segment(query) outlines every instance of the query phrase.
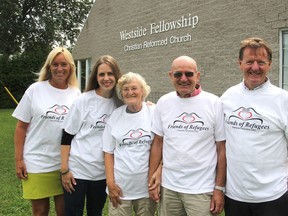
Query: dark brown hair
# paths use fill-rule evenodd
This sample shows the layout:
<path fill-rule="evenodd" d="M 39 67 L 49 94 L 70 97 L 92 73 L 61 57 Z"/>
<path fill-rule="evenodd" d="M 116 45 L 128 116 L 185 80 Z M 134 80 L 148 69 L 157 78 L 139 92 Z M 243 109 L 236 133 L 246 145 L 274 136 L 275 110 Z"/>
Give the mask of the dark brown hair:
<path fill-rule="evenodd" d="M 106 64 L 110 66 L 111 68 L 117 84 L 118 81 L 122 74 L 121 73 L 120 68 L 116 60 L 112 56 L 108 55 L 103 55 L 98 59 L 93 68 L 89 77 L 87 86 L 85 90 L 85 92 L 92 90 L 98 89 L 100 86 L 97 79 L 98 69 L 101 64 Z M 123 103 L 117 96 L 115 88 L 117 86 L 115 85 L 112 91 L 112 96 L 115 102 L 117 107 L 123 104 Z"/>

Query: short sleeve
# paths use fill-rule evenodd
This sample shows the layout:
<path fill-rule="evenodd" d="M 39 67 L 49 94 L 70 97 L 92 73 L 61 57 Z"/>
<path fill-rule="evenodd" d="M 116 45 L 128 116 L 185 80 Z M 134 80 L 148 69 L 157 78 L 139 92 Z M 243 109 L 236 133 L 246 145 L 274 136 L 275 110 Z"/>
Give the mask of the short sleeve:
<path fill-rule="evenodd" d="M 163 136 L 164 134 L 162 126 L 161 115 L 160 109 L 161 104 L 157 104 L 153 113 L 152 118 L 152 132 L 160 136 Z"/>
<path fill-rule="evenodd" d="M 25 92 L 23 96 L 13 113 L 12 116 L 16 118 L 21 121 L 25 122 L 26 123 L 30 123 L 33 116 L 32 100 L 31 100 L 33 92 L 33 90 L 31 86 L 25 91 Z"/>
<path fill-rule="evenodd" d="M 115 142 L 115 140 L 112 135 L 111 118 L 110 118 L 107 123 L 103 133 L 102 139 L 103 147 L 103 151 L 111 154 L 114 154 L 114 150 L 116 145 Z"/>

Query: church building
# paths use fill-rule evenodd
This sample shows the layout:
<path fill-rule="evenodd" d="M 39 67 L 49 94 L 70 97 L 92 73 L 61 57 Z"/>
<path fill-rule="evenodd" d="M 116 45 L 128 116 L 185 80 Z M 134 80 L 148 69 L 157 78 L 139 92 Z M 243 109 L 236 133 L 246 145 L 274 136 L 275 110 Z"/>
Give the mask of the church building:
<path fill-rule="evenodd" d="M 241 41 L 249 37 L 261 37 L 269 43 L 273 52 L 272 66 L 269 75 L 272 83 L 288 91 L 288 0 L 282 0 L 179 0 L 96 0 L 91 10 L 73 51 L 73 56 L 76 62 L 78 77 L 82 76 L 81 83 L 82 90 L 84 88 L 92 67 L 100 56 L 108 54 L 116 58 L 119 63 L 122 73 L 133 72 L 141 74 L 150 86 L 152 91 L 148 99 L 155 102 L 164 94 L 174 89 L 168 75 L 173 59 L 181 55 L 187 55 L 196 60 L 201 75 L 200 82 L 204 90 L 220 96 L 227 88 L 240 82 L 242 77 L 238 62 L 238 53 Z"/>

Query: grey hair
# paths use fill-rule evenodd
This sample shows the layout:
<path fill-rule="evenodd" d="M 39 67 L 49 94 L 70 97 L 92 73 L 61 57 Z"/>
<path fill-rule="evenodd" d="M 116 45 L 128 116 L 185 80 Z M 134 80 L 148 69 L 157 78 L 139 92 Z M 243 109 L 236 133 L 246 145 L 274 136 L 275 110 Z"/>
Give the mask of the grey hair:
<path fill-rule="evenodd" d="M 149 94 L 150 94 L 151 90 L 150 86 L 147 84 L 145 80 L 140 74 L 132 72 L 129 72 L 125 74 L 118 80 L 118 82 L 116 86 L 116 91 L 119 98 L 120 99 L 123 101 L 122 92 L 123 85 L 124 85 L 131 82 L 135 80 L 139 82 L 142 89 L 143 89 L 143 93 L 142 100 L 145 101 L 145 100 Z"/>

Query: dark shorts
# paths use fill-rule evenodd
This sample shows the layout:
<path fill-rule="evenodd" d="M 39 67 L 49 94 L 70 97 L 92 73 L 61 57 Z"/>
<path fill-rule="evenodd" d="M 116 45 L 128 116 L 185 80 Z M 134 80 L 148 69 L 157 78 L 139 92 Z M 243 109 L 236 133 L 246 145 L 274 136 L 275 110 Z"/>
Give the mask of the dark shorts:
<path fill-rule="evenodd" d="M 237 201 L 225 196 L 225 216 L 287 216 L 288 214 L 288 190 L 286 193 L 279 198 L 275 200 L 266 202 L 258 203 L 249 203 Z"/>

